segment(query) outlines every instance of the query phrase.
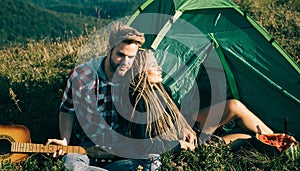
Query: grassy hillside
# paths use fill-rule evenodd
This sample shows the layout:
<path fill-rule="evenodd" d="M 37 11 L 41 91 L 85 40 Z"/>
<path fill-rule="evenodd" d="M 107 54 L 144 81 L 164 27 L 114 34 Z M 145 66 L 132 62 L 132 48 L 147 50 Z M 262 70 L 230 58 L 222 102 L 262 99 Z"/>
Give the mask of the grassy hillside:
<path fill-rule="evenodd" d="M 46 1 L 44 0 L 40 1 L 36 0 L 25 0 L 32 3 L 54 11 L 68 13 L 72 13 L 77 14 L 82 13 L 83 15 L 96 17 L 100 16 L 102 18 L 118 18 L 123 17 L 126 15 L 131 15 L 133 10 L 134 10 L 144 1 L 142 0 L 109 0 L 93 1 L 71 0 L 50 0 Z"/>
<path fill-rule="evenodd" d="M 66 39 L 73 36 L 77 37 L 77 36 L 85 34 L 87 29 L 90 29 L 94 27 L 98 28 L 101 27 L 108 22 L 108 19 L 101 18 L 88 16 L 78 13 L 77 14 L 68 12 L 58 12 L 44 8 L 22 0 L 2 0 L 0 3 L 0 46 L 16 43 L 24 43 L 28 42 L 28 39 L 40 40 L 46 37 L 50 40 L 58 38 L 65 40 Z M 95 11 L 94 9 L 91 11 Z"/>
<path fill-rule="evenodd" d="M 7 43 L 14 41 L 18 41 L 23 42 L 29 38 L 38 39 L 42 37 L 47 37 L 47 36 L 51 37 L 56 36 L 56 37 L 64 35 L 64 30 L 73 30 L 74 34 L 77 34 L 81 31 L 75 25 L 74 23 L 68 22 L 52 12 L 32 5 L 18 0 L 14 1 L 6 0 L 1 1 L 0 16 L 0 25 L 1 29 L 0 34 L 1 40 L 0 44 Z M 60 25 L 56 23 L 64 23 Z"/>

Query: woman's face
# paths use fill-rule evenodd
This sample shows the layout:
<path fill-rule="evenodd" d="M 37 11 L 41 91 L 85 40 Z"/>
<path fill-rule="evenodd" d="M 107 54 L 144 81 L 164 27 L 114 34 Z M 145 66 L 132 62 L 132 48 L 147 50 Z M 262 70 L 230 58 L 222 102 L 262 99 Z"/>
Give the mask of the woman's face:
<path fill-rule="evenodd" d="M 147 60 L 146 65 L 146 69 L 148 77 L 149 82 L 152 83 L 161 83 L 162 81 L 162 70 L 160 66 L 158 64 L 156 58 L 153 56 L 154 55 L 149 53 L 146 58 Z"/>

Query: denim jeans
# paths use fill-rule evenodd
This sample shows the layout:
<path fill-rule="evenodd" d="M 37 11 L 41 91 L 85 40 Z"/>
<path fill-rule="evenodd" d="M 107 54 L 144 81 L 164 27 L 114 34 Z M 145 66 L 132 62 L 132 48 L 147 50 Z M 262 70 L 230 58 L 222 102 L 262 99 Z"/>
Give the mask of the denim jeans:
<path fill-rule="evenodd" d="M 107 170 L 112 171 L 137 171 L 139 166 L 142 166 L 143 169 L 141 170 L 146 171 L 150 171 L 150 168 L 151 164 L 150 160 L 144 159 L 123 159 L 125 160 L 121 160 L 115 161 L 105 166 L 104 166 Z"/>
<path fill-rule="evenodd" d="M 143 167 L 142 171 L 150 171 L 151 163 L 151 161 L 147 159 L 127 159 L 115 161 L 102 167 L 102 168 L 94 166 L 89 165 L 90 161 L 87 155 L 80 154 L 74 153 L 69 153 L 71 154 L 66 154 L 63 158 L 63 160 L 65 168 L 74 171 L 124 171 L 136 171 L 139 166 Z"/>

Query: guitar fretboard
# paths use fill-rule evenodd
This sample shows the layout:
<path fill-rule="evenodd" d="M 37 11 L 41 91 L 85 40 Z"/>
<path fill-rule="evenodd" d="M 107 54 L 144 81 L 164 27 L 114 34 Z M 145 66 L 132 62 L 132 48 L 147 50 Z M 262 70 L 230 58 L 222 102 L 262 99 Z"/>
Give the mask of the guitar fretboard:
<path fill-rule="evenodd" d="M 66 153 L 75 153 L 86 154 L 86 150 L 83 148 L 79 146 L 70 146 L 54 145 L 50 144 L 50 145 L 37 144 L 29 143 L 25 143 L 13 142 L 11 145 L 11 152 L 15 152 L 34 153 L 53 153 L 60 149 L 62 150 Z"/>

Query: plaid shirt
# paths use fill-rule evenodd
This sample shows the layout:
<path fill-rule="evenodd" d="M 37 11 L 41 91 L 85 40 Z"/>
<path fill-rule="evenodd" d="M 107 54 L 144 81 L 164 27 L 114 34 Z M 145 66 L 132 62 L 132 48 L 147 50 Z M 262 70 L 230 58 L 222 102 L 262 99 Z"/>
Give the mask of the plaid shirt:
<path fill-rule="evenodd" d="M 75 124 L 75 131 L 76 137 L 80 139 L 81 142 L 85 141 L 89 141 L 86 136 L 86 135 L 95 142 L 100 140 L 104 141 L 104 133 L 109 132 L 107 131 L 114 132 L 109 130 L 115 130 L 119 129 L 120 125 L 126 125 L 120 117 L 115 108 L 114 104 L 119 98 L 116 94 L 112 95 L 112 87 L 119 87 L 119 85 L 106 80 L 105 74 L 103 70 L 103 65 L 105 57 L 103 56 L 96 59 L 93 59 L 88 62 L 77 67 L 71 72 L 70 76 L 67 81 L 67 85 L 62 98 L 62 102 L 60 107 L 60 111 L 71 114 L 76 114 L 77 119 L 80 124 Z"/>

